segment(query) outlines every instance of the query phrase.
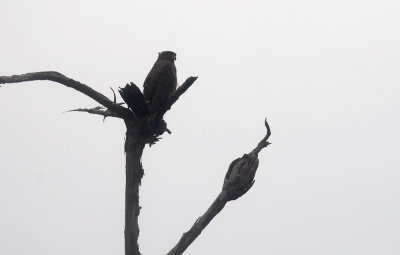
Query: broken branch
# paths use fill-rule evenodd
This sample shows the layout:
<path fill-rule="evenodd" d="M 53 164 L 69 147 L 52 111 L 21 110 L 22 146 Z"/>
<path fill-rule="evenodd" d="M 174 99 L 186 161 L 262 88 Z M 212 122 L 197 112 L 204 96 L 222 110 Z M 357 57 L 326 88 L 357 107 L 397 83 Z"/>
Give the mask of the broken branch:
<path fill-rule="evenodd" d="M 270 137 L 271 133 L 267 120 L 265 120 L 265 125 L 267 129 L 267 134 L 259 143 L 253 151 L 248 154 L 244 154 L 243 157 L 236 159 L 231 163 L 224 179 L 224 182 L 222 190 L 206 212 L 199 218 L 196 221 L 188 232 L 184 233 L 179 241 L 176 245 L 167 255 L 181 255 L 188 247 L 201 233 L 204 229 L 211 221 L 224 207 L 227 202 L 238 198 L 245 194 L 253 185 L 256 171 L 257 170 L 259 161 L 257 156 L 259 152 L 270 144 L 267 140 Z"/>

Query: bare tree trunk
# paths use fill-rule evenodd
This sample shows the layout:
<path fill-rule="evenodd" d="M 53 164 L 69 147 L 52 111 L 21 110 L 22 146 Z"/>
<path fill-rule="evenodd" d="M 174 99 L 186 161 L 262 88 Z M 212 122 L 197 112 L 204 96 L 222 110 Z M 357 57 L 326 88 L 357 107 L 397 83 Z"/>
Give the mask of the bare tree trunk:
<path fill-rule="evenodd" d="M 97 101 L 101 105 L 93 108 L 80 108 L 70 111 L 85 112 L 100 115 L 104 117 L 114 117 L 124 120 L 127 129 L 125 145 L 126 165 L 125 221 L 125 255 L 140 255 L 138 240 L 139 234 L 138 217 L 140 213 L 139 198 L 139 188 L 144 172 L 141 162 L 141 157 L 146 144 L 152 145 L 158 141 L 164 132 L 172 133 L 167 129 L 167 124 L 163 119 L 164 115 L 187 89 L 196 81 L 197 77 L 189 77 L 170 97 L 164 107 L 156 113 L 140 112 L 146 105 L 141 91 L 135 84 L 131 83 L 120 89 L 121 97 L 133 100 L 128 109 L 121 104 L 116 102 L 116 96 L 113 89 L 114 97 L 113 101 L 90 87 L 56 72 L 49 71 L 47 72 L 39 72 L 8 76 L 0 76 L 0 84 L 15 83 L 40 80 L 50 80 L 74 89 Z M 191 229 L 183 235 L 179 242 L 168 254 L 175 255 L 181 255 L 193 241 L 200 235 L 202 231 L 223 208 L 228 201 L 237 199 L 246 193 L 254 184 L 254 179 L 259 162 L 258 153 L 270 144 L 268 140 L 271 134 L 269 126 L 265 119 L 265 125 L 267 129 L 267 134 L 251 152 L 236 159 L 231 163 L 225 177 L 221 192 L 204 215 L 196 220 Z M 125 91 L 131 93 L 131 95 L 125 95 Z"/>
<path fill-rule="evenodd" d="M 125 149 L 126 155 L 126 182 L 125 205 L 125 255 L 140 255 L 138 243 L 139 230 L 138 221 L 138 217 L 140 212 L 139 199 L 139 188 L 144 171 L 141 162 L 141 158 L 144 147 L 145 144 L 134 141 L 134 135 L 128 131 L 126 135 Z"/>

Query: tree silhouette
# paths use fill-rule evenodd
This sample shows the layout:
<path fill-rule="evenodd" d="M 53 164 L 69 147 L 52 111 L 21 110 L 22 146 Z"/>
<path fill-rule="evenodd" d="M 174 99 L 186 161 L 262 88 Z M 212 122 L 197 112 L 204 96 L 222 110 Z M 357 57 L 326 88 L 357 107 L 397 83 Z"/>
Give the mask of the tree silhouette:
<path fill-rule="evenodd" d="M 124 88 L 120 88 L 119 92 L 124 100 L 131 98 L 129 108 L 124 107 L 122 103 L 117 103 L 115 91 L 113 101 L 88 86 L 65 76 L 57 72 L 47 71 L 8 76 L 0 76 L 0 84 L 6 84 L 42 80 L 52 81 L 74 89 L 98 102 L 101 106 L 93 108 L 82 108 L 71 110 L 104 116 L 118 118 L 124 121 L 126 128 L 125 144 L 126 170 L 125 211 L 125 255 L 140 255 L 138 240 L 139 232 L 138 217 L 140 212 L 139 199 L 139 188 L 144 172 L 141 162 L 142 153 L 146 144 L 152 145 L 156 143 L 164 132 L 170 133 L 163 118 L 164 115 L 187 89 L 196 81 L 197 77 L 189 77 L 175 92 L 168 100 L 166 104 L 155 113 L 144 111 L 143 95 L 138 87 L 134 83 L 127 84 Z M 237 199 L 248 191 L 254 183 L 254 179 L 258 164 L 258 154 L 261 150 L 269 145 L 268 139 L 271 134 L 269 126 L 265 119 L 265 125 L 267 129 L 267 134 L 251 152 L 233 161 L 230 165 L 225 177 L 221 192 L 205 213 L 197 219 L 189 231 L 184 234 L 176 245 L 167 255 L 182 254 L 208 224 L 224 207 L 228 201 Z"/>

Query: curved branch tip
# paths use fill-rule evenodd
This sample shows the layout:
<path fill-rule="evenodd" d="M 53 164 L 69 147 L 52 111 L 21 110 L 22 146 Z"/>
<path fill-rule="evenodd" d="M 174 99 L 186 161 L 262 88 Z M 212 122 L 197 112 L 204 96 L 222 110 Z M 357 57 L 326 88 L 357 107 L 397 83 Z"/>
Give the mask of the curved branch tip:
<path fill-rule="evenodd" d="M 267 121 L 267 118 L 265 118 L 265 126 L 267 130 L 267 134 L 265 140 L 269 140 L 267 139 L 269 138 L 271 134 L 271 130 L 269 125 Z"/>

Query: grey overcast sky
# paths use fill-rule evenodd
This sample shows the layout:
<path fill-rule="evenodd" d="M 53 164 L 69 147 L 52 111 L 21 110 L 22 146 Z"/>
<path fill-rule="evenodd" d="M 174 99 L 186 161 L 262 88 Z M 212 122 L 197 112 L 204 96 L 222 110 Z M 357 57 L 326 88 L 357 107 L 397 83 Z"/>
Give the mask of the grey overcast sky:
<path fill-rule="evenodd" d="M 265 134 L 264 117 L 268 117 L 273 133 L 271 137 L 272 146 L 262 151 L 255 185 L 245 196 L 227 205 L 185 253 L 192 255 L 208 254 L 301 255 L 353 255 L 400 255 L 400 156 L 399 152 L 400 134 L 400 2 L 395 0 L 275 1 L 114 1 L 0 0 L 0 76 L 53 69 L 80 81 L 112 98 L 111 86 L 116 88 L 131 81 L 141 86 L 159 51 L 170 50 L 177 52 L 178 83 L 182 83 L 189 75 L 199 76 L 198 80 L 165 117 L 173 134 L 167 135 L 154 147 L 145 149 L 143 160 L 145 174 L 141 188 L 140 247 L 143 254 L 165 254 L 211 203 L 220 190 L 224 175 L 230 162 L 253 148 Z M 43 81 L 6 85 L 0 87 L 0 255 L 44 255 L 123 254 L 124 186 L 124 124 L 117 119 L 108 119 L 103 123 L 101 117 L 80 113 L 62 113 L 69 109 L 97 106 L 96 102 L 70 89 L 54 83 Z"/>

